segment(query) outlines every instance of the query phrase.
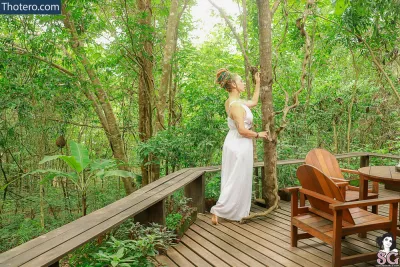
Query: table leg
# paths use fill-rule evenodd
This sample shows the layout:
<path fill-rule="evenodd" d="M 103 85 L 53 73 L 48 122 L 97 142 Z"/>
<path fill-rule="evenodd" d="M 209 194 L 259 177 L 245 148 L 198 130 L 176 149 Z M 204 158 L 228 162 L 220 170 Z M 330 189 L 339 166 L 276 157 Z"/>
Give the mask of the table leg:
<path fill-rule="evenodd" d="M 400 236 L 400 224 L 398 224 L 397 236 Z M 399 214 L 399 222 L 400 220 L 400 204 L 399 207 L 399 212 L 398 210 Z"/>
<path fill-rule="evenodd" d="M 360 176 L 360 187 L 359 196 L 359 200 L 363 200 L 367 199 L 368 193 L 368 180 L 364 178 L 364 177 L 361 173 Z M 362 233 L 359 233 L 359 237 L 364 238 L 366 237 L 366 232 Z M 367 207 L 363 207 L 361 208 L 367 210 Z"/>

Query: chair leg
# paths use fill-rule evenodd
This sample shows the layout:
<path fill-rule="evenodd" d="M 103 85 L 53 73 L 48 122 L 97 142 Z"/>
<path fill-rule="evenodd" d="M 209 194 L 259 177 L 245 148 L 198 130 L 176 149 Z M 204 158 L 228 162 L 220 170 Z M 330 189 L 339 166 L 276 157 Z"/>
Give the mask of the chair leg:
<path fill-rule="evenodd" d="M 372 213 L 377 214 L 378 214 L 378 206 L 374 205 L 376 206 L 372 206 Z"/>
<path fill-rule="evenodd" d="M 333 246 L 332 261 L 332 266 L 337 267 L 341 267 L 341 242 L 335 242 Z"/>
<path fill-rule="evenodd" d="M 300 207 L 304 207 L 305 205 L 305 195 L 302 193 L 300 193 Z"/>
<path fill-rule="evenodd" d="M 333 245 L 332 262 L 332 266 L 337 267 L 342 267 L 341 256 L 342 226 L 343 211 L 338 209 L 338 211 L 334 211 L 333 228 L 333 242 L 332 247 Z"/>
<path fill-rule="evenodd" d="M 298 227 L 297 227 L 293 225 L 291 225 L 291 246 L 293 247 L 297 247 L 298 235 Z"/>

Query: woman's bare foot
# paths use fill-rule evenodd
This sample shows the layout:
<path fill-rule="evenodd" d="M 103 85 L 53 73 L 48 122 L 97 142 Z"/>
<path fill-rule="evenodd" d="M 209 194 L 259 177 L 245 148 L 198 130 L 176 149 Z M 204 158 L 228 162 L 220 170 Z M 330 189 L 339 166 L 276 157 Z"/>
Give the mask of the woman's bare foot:
<path fill-rule="evenodd" d="M 212 218 L 212 224 L 214 225 L 218 225 L 218 216 L 217 216 L 214 214 L 213 213 L 211 220 Z"/>

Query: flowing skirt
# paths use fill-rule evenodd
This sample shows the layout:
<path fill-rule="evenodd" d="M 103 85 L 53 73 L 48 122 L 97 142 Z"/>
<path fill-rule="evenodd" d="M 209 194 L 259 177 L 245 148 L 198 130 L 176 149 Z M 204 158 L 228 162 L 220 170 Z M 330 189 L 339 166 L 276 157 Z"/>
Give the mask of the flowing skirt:
<path fill-rule="evenodd" d="M 244 217 L 248 216 L 250 212 L 252 192 L 253 157 L 253 146 L 252 139 L 242 137 L 237 130 L 230 130 L 224 142 L 222 157 L 221 180 L 221 193 L 216 205 L 211 208 L 211 213 L 226 219 L 238 221 Z"/>

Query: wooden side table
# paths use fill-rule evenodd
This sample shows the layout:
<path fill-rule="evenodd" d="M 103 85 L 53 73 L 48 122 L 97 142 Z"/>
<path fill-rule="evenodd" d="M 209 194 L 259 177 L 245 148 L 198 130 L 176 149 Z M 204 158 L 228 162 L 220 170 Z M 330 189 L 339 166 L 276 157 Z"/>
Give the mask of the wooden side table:
<path fill-rule="evenodd" d="M 368 189 L 368 180 L 372 181 L 382 183 L 389 186 L 400 186 L 400 172 L 396 172 L 395 167 L 393 166 L 370 166 L 368 167 L 364 167 L 359 169 L 360 177 L 360 200 L 364 200 L 367 199 Z M 360 237 L 365 237 L 367 234 L 360 234 Z M 400 230 L 398 230 L 397 235 L 400 236 Z M 400 217 L 400 204 L 399 206 L 399 219 Z"/>

